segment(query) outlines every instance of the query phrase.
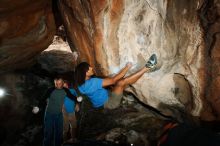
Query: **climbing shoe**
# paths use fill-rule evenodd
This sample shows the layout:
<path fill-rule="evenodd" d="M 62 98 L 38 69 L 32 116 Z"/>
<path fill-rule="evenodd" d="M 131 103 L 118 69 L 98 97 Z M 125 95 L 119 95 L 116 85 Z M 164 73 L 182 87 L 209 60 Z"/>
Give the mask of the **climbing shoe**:
<path fill-rule="evenodd" d="M 155 67 L 157 63 L 157 59 L 156 54 L 152 54 L 149 59 L 145 65 L 145 67 L 152 69 L 155 68 Z"/>

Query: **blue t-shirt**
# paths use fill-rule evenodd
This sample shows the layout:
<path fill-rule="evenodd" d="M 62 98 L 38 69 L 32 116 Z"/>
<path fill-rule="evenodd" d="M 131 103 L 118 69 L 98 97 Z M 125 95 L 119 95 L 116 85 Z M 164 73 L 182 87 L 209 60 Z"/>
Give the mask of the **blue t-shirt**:
<path fill-rule="evenodd" d="M 99 107 L 104 105 L 107 101 L 109 97 L 108 95 L 108 91 L 104 88 L 102 86 L 103 79 L 97 78 L 91 78 L 88 80 L 86 80 L 84 84 L 78 87 L 79 91 L 83 94 L 87 95 L 92 103 L 93 105 L 93 107 Z"/>
<path fill-rule="evenodd" d="M 74 113 L 75 109 L 75 102 L 74 101 L 70 99 L 66 96 L 64 100 L 64 107 L 67 113 Z M 69 89 L 71 93 L 75 96 L 77 96 L 76 91 L 73 89 Z"/>

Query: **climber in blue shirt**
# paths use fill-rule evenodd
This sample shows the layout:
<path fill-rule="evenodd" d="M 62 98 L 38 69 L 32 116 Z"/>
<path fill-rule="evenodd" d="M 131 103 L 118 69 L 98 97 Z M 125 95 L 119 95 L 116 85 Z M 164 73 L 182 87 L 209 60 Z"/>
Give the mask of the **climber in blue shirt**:
<path fill-rule="evenodd" d="M 119 107 L 123 92 L 127 85 L 135 83 L 144 73 L 154 71 L 156 68 L 157 62 L 157 58 L 155 54 L 153 54 L 149 59 L 146 64 L 145 66 L 135 73 L 130 75 L 131 76 L 124 77 L 129 69 L 130 69 L 132 65 L 131 63 L 127 63 L 125 67 L 117 74 L 112 77 L 100 78 L 95 77 L 93 78 L 94 73 L 93 69 L 87 62 L 83 62 L 78 65 L 77 66 L 75 70 L 75 85 L 79 90 L 81 94 L 85 94 L 89 99 L 94 107 L 97 108 L 104 106 L 105 108 L 112 109 Z M 114 85 L 111 91 L 105 89 L 105 87 L 112 86 L 110 85 Z"/>

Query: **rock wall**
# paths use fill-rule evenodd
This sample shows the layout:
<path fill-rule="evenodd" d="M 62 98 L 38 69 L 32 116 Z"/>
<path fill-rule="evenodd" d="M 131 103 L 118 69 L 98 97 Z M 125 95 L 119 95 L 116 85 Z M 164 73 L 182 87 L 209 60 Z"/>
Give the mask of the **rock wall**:
<path fill-rule="evenodd" d="M 73 72 L 76 65 L 77 53 L 72 52 L 67 42 L 62 39 L 58 36 L 55 36 L 51 45 L 39 55 L 38 59 L 38 63 L 41 67 L 43 69 L 53 74 L 54 73 L 62 73 Z"/>
<path fill-rule="evenodd" d="M 220 68 L 219 64 L 220 62 L 219 55 L 220 51 L 219 44 L 219 29 L 220 23 L 219 19 L 220 13 L 220 2 L 219 0 L 215 0 L 213 1 L 206 1 L 200 11 L 200 16 L 202 23 L 202 28 L 204 29 L 204 33 L 206 52 L 206 59 L 205 66 L 207 73 L 206 81 L 205 96 L 208 103 L 208 104 L 212 106 L 212 108 L 208 110 L 212 112 L 213 112 L 215 116 L 219 119 L 220 115 L 220 89 L 219 91 L 220 85 L 219 74 Z M 208 109 L 206 104 L 204 108 L 205 110 L 204 114 L 206 117 Z"/>
<path fill-rule="evenodd" d="M 52 42 L 55 31 L 55 27 L 54 18 L 52 10 L 52 1 L 38 0 L 40 1 L 28 0 L 30 1 L 25 0 L 13 1 L 7 0 L 0 2 L 0 61 L 1 59 L 0 66 L 0 73 L 17 68 L 24 68 L 29 65 L 33 64 L 34 58 L 42 51 L 47 48 L 50 43 Z"/>
<path fill-rule="evenodd" d="M 112 0 L 108 1 L 95 1 L 93 0 L 80 3 L 80 1 L 71 2 L 66 0 L 61 0 L 59 4 L 60 11 L 63 15 L 64 24 L 70 35 L 70 40 L 79 52 L 80 59 L 84 59 L 91 63 L 95 67 L 98 74 L 112 74 L 117 72 L 128 62 L 133 62 L 134 66 L 132 72 L 143 66 L 151 54 L 155 53 L 158 57 L 160 68 L 158 71 L 144 75 L 140 80 L 129 89 L 143 102 L 163 111 L 161 104 L 179 107 L 187 110 L 196 116 L 200 115 L 203 105 L 206 71 L 204 67 L 205 59 L 204 33 L 201 27 L 198 11 L 201 7 L 203 1 L 182 1 L 172 0 L 174 1 L 132 0 L 116 1 Z M 81 43 L 88 44 L 83 46 Z M 82 52 L 86 52 L 87 56 Z"/>
<path fill-rule="evenodd" d="M 104 0 L 97 2 L 97 0 L 83 1 L 75 1 L 63 0 L 58 3 L 60 11 L 71 42 L 79 53 L 80 60 L 87 60 L 90 64 L 96 68 L 97 74 L 106 75 L 116 73 L 128 62 L 133 62 L 134 66 L 130 73 L 143 66 L 151 54 L 155 53 L 158 57 L 160 69 L 155 72 L 144 75 L 138 82 L 127 89 L 132 92 L 143 102 L 165 112 L 167 115 L 170 111 L 166 107 L 172 106 L 189 112 L 196 116 L 202 116 L 202 118 L 212 120 L 219 117 L 219 104 L 214 101 L 219 101 L 219 97 L 207 87 L 219 88 L 217 78 L 210 82 L 209 70 L 213 66 L 209 63 L 210 57 L 207 52 L 211 47 L 206 45 L 211 42 L 207 39 L 204 21 L 211 16 L 205 15 L 209 6 L 216 9 L 216 15 L 218 14 L 217 1 L 205 1 L 201 0 L 189 1 L 167 0 L 163 1 L 145 0 Z M 212 50 L 217 55 L 217 48 Z M 209 29 L 210 33 L 215 33 L 211 29 Z M 214 24 L 217 19 L 213 18 Z M 207 95 L 207 91 L 212 92 Z M 218 64 L 218 59 L 215 64 Z"/>
<path fill-rule="evenodd" d="M 78 51 L 78 61 L 87 61 L 94 67 L 98 75 L 105 75 L 117 73 L 127 62 L 133 62 L 133 67 L 129 73 L 134 72 L 144 65 L 153 52 L 157 55 L 160 68 L 156 71 L 151 73 L 146 73 L 139 81 L 126 89 L 135 95 L 143 102 L 158 109 L 166 114 L 177 115 L 169 108 L 179 109 L 193 114 L 207 120 L 220 119 L 219 76 L 219 49 L 218 45 L 219 33 L 219 0 L 193 0 L 189 1 L 169 0 L 93 0 L 62 0 L 53 1 L 53 4 L 57 4 L 59 12 L 54 8 L 52 12 L 52 1 L 28 1 L 22 0 L 13 2 L 9 1 L 3 1 L 0 5 L 0 73 L 11 70 L 27 66 L 33 62 L 34 58 L 50 45 L 53 39 L 56 30 L 54 21 L 54 14 L 60 14 L 67 34 L 67 39 L 72 51 Z"/>

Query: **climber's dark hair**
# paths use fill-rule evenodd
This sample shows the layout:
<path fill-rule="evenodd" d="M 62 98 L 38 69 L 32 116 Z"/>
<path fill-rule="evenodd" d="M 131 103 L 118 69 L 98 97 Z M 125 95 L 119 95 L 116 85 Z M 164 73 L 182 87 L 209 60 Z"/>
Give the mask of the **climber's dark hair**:
<path fill-rule="evenodd" d="M 78 64 L 75 69 L 75 73 L 74 78 L 75 82 L 74 86 L 75 88 L 85 83 L 86 73 L 89 69 L 90 65 L 86 62 L 81 62 L 83 63 Z"/>

